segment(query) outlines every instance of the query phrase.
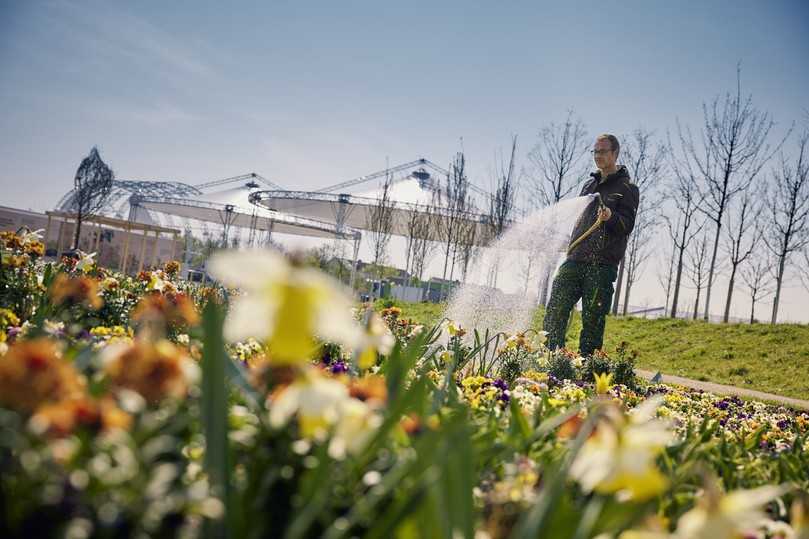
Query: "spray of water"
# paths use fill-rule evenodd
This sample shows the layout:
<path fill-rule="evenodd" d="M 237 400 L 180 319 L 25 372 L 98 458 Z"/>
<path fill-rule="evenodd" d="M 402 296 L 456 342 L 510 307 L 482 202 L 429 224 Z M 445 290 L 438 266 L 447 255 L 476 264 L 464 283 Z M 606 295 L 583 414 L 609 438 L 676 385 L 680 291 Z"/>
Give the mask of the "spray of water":
<path fill-rule="evenodd" d="M 465 328 L 476 328 L 482 335 L 488 329 L 491 335 L 498 332 L 513 333 L 528 329 L 539 301 L 539 295 L 552 277 L 564 255 L 571 238 L 571 233 L 578 218 L 593 199 L 591 195 L 566 200 L 534 212 L 523 221 L 512 226 L 490 245 L 479 250 L 472 262 L 464 284 L 456 288 L 450 297 L 445 314 L 448 319 L 460 322 Z"/>

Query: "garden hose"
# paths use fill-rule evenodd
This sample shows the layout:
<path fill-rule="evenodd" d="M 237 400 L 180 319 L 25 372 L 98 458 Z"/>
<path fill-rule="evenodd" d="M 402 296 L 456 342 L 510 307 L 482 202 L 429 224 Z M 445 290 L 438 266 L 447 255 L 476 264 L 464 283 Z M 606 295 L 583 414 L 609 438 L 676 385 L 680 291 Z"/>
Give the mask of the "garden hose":
<path fill-rule="evenodd" d="M 588 237 L 600 226 L 603 221 L 597 219 L 589 228 L 574 241 L 570 245 L 567 251 L 568 256 L 572 250 Z M 604 203 L 600 193 L 595 193 L 598 200 L 599 210 L 600 211 L 606 207 Z"/>

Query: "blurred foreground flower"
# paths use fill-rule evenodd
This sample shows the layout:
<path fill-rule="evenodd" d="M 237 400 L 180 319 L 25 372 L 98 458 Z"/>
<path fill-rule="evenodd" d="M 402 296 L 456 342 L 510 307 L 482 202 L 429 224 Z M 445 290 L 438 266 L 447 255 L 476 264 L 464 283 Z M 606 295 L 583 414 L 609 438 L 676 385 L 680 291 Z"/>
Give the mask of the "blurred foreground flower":
<path fill-rule="evenodd" d="M 362 449 L 382 420 L 369 404 L 351 396 L 348 387 L 338 380 L 321 376 L 313 370 L 308 370 L 293 383 L 281 389 L 269 399 L 270 423 L 275 429 L 284 426 L 293 416 L 297 415 L 299 434 L 303 439 L 323 441 L 332 433 L 328 449 L 331 458 L 342 459 L 346 453 L 354 454 Z"/>
<path fill-rule="evenodd" d="M 37 409 L 30 421 L 31 428 L 36 432 L 46 434 L 53 437 L 63 437 L 71 434 L 79 427 L 84 427 L 94 431 L 106 431 L 116 429 L 126 430 L 131 426 L 132 420 L 131 416 L 119 408 L 111 397 L 107 396 L 98 401 L 85 396 L 46 404 Z"/>
<path fill-rule="evenodd" d="M 734 491 L 723 495 L 713 486 L 706 488 L 704 496 L 700 499 L 695 507 L 679 518 L 676 533 L 677 537 L 692 539 L 732 539 L 757 526 L 764 516 L 761 506 L 782 494 L 784 489 L 778 486 L 769 485 L 753 489 Z"/>
<path fill-rule="evenodd" d="M 8 351 L 0 360 L 0 403 L 13 409 L 24 412 L 31 412 L 45 402 L 62 400 L 83 394 L 83 381 L 73 366 L 61 357 L 61 351 L 57 343 L 46 338 L 33 340 L 17 342 L 9 347 Z"/>
<path fill-rule="evenodd" d="M 578 481 L 585 492 L 616 493 L 620 500 L 644 501 L 663 492 L 667 486 L 667 480 L 657 468 L 655 462 L 656 457 L 673 438 L 673 432 L 665 421 L 654 419 L 655 412 L 660 403 L 660 399 L 654 398 L 643 403 L 627 417 L 619 408 L 611 403 L 605 405 L 603 418 L 597 423 L 595 431 L 584 445 L 570 469 L 571 475 Z"/>
<path fill-rule="evenodd" d="M 356 362 L 360 369 L 367 369 L 371 367 L 376 363 L 377 355 L 380 354 L 386 355 L 390 353 L 395 343 L 395 338 L 388 326 L 381 317 L 369 308 L 366 313 L 365 322 L 366 332 L 360 349 L 357 354 Z"/>
<path fill-rule="evenodd" d="M 143 339 L 139 339 L 131 344 L 112 344 L 105 349 L 102 356 L 105 370 L 114 386 L 134 390 L 148 401 L 155 403 L 166 397 L 182 397 L 186 394 L 189 384 L 195 382 L 199 375 L 199 367 L 181 349 L 169 341 L 162 339 L 155 342 L 149 342 Z"/>
<path fill-rule="evenodd" d="M 282 254 L 266 251 L 233 251 L 220 253 L 211 258 L 209 267 L 212 274 L 226 285 L 240 289 L 243 293 L 233 300 L 224 329 L 226 338 L 231 341 L 238 341 L 253 337 L 266 342 L 270 351 L 271 361 L 275 363 L 297 363 L 309 360 L 316 347 L 316 337 L 353 347 L 362 342 L 362 330 L 350 315 L 351 299 L 342 290 L 340 285 L 324 274 L 314 269 L 294 266 Z"/>
<path fill-rule="evenodd" d="M 94 310 L 98 309 L 104 304 L 99 294 L 97 281 L 86 276 L 72 277 L 64 273 L 58 273 L 50 287 L 50 295 L 54 305 L 61 306 L 82 305 L 90 309 Z"/>

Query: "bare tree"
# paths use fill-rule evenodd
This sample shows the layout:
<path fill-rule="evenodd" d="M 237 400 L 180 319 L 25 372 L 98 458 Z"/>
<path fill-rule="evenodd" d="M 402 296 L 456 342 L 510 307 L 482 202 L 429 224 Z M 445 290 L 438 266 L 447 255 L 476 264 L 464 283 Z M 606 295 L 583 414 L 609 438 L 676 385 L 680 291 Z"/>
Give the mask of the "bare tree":
<path fill-rule="evenodd" d="M 686 262 L 687 275 L 689 280 L 696 292 L 693 315 L 693 319 L 696 320 L 698 315 L 701 293 L 707 284 L 708 262 L 708 243 L 707 234 L 703 234 L 693 247 L 686 254 L 687 261 Z"/>
<path fill-rule="evenodd" d="M 83 221 L 98 213 L 107 201 L 111 193 L 114 179 L 114 172 L 100 157 L 97 147 L 93 147 L 88 156 L 82 160 L 75 174 L 72 206 L 76 214 L 76 224 L 73 245 L 73 249 L 78 249 L 81 228 Z"/>
<path fill-rule="evenodd" d="M 761 239 L 761 224 L 760 220 L 761 206 L 757 201 L 761 200 L 762 190 L 749 188 L 743 192 L 734 213 L 732 204 L 727 216 L 726 237 L 725 247 L 730 265 L 730 274 L 728 284 L 728 288 L 723 319 L 724 324 L 729 321 L 730 310 L 737 272 L 739 265 L 750 257 Z"/>
<path fill-rule="evenodd" d="M 668 312 L 669 303 L 671 295 L 674 275 L 674 268 L 675 256 L 677 251 L 674 245 L 671 246 L 671 251 L 667 256 L 668 263 L 664 272 L 661 267 L 657 275 L 659 284 L 665 291 L 665 298 L 664 313 Z"/>
<path fill-rule="evenodd" d="M 767 209 L 770 216 L 768 229 L 764 236 L 764 242 L 777 259 L 777 269 L 771 323 L 776 323 L 785 271 L 790 255 L 809 245 L 809 155 L 807 155 L 807 145 L 809 141 L 809 128 L 799 136 L 797 157 L 792 165 L 783 154 L 773 173 L 772 191 L 767 197 Z"/>
<path fill-rule="evenodd" d="M 714 238 L 709 269 L 704 314 L 704 319 L 708 319 L 721 230 L 728 204 L 735 195 L 749 186 L 784 141 L 772 149 L 767 140 L 774 123 L 769 114 L 753 107 L 751 95 L 744 99 L 741 90 L 740 78 L 741 66 L 737 65 L 737 85 L 735 93 L 727 93 L 721 103 L 719 97 L 714 98 L 710 106 L 703 104 L 704 124 L 702 130 L 700 148 L 695 143 L 689 130 L 678 129 L 681 141 L 688 157 L 699 171 L 702 180 L 700 209 L 714 226 Z"/>
<path fill-rule="evenodd" d="M 391 188 L 393 181 L 392 175 L 388 172 L 377 195 L 376 202 L 370 210 L 366 218 L 366 225 L 373 254 L 373 263 L 376 267 L 381 279 L 382 273 L 382 266 L 385 261 L 393 224 L 393 212 L 394 202 L 391 197 Z"/>
<path fill-rule="evenodd" d="M 510 158 L 507 166 L 501 161 L 495 174 L 494 184 L 494 193 L 489 201 L 489 219 L 493 228 L 495 237 L 499 237 L 511 221 L 515 205 L 515 196 L 518 185 L 517 178 L 515 174 L 515 163 L 517 144 L 516 134 L 512 139 Z"/>
<path fill-rule="evenodd" d="M 477 243 L 479 238 L 478 223 L 473 220 L 469 219 L 462 222 L 460 228 L 458 238 L 458 242 L 456 250 L 456 257 L 461 266 L 462 280 L 464 283 L 466 280 L 467 272 L 469 264 L 474 257 L 477 251 Z"/>
<path fill-rule="evenodd" d="M 570 194 L 586 175 L 586 164 L 581 161 L 587 154 L 588 146 L 587 133 L 584 123 L 579 119 L 574 117 L 574 112 L 570 109 L 563 124 L 552 123 L 540 129 L 538 142 L 528 154 L 530 186 L 530 198 L 533 205 L 537 207 L 551 206 Z M 540 276 L 539 296 L 541 305 L 546 303 L 553 268 L 548 267 Z"/>
<path fill-rule="evenodd" d="M 501 236 L 503 232 L 511 222 L 515 206 L 515 198 L 518 185 L 518 179 L 515 172 L 515 164 L 517 144 L 516 134 L 512 139 L 510 158 L 507 166 L 501 157 L 499 164 L 496 159 L 495 165 L 497 169 L 494 174 L 493 189 L 494 193 L 489 199 L 489 211 L 487 217 L 489 226 L 483 229 L 491 232 L 491 237 L 479 238 L 479 240 L 492 241 Z M 489 286 L 496 287 L 499 266 L 496 260 L 490 275 Z M 464 281 L 469 260 L 467 256 L 464 266 Z M 478 227 L 474 227 L 471 231 L 475 232 Z"/>
<path fill-rule="evenodd" d="M 436 188 L 432 193 L 431 201 L 422 211 L 414 212 L 415 220 L 413 231 L 411 235 L 413 239 L 412 250 L 412 274 L 421 281 L 428 260 L 436 247 L 435 239 L 439 237 L 437 233 L 438 223 L 440 218 L 438 208 L 440 204 L 440 191 Z"/>
<path fill-rule="evenodd" d="M 623 315 L 627 313 L 631 288 L 640 276 L 642 266 L 651 254 L 652 239 L 661 220 L 658 215 L 663 200 L 657 188 L 665 169 L 666 146 L 654 141 L 654 132 L 639 128 L 626 138 L 621 148 L 622 163 L 626 166 L 632 181 L 636 184 L 644 199 L 643 203 L 638 207 L 634 232 L 630 237 L 626 254 L 619 267 L 614 300 L 612 308 L 613 314 L 617 314 L 619 301 L 623 286 L 624 274 L 626 271 L 626 286 L 624 292 L 624 300 Z"/>
<path fill-rule="evenodd" d="M 471 201 L 469 193 L 469 181 L 466 175 L 464 154 L 459 151 L 450 166 L 444 187 L 441 192 L 441 205 L 439 209 L 440 217 L 437 221 L 444 257 L 444 266 L 442 279 L 446 281 L 448 269 L 451 276 L 454 271 L 454 266 L 456 255 L 462 235 L 463 221 L 468 217 L 467 213 Z"/>
<path fill-rule="evenodd" d="M 671 317 L 676 319 L 684 262 L 684 255 L 694 237 L 703 229 L 705 223 L 698 220 L 698 198 L 696 177 L 687 160 L 677 160 L 670 142 L 669 142 L 671 166 L 674 176 L 674 180 L 669 190 L 669 198 L 674 206 L 674 218 L 668 215 L 664 216 L 667 226 L 668 232 L 673 244 L 677 260 L 671 308 Z"/>
<path fill-rule="evenodd" d="M 646 262 L 652 254 L 653 241 L 657 232 L 655 226 L 658 218 L 647 211 L 637 213 L 633 234 L 630 235 L 626 254 L 620 265 L 626 268 L 625 275 L 626 279 L 622 315 L 627 314 L 631 289 L 639 279 Z M 615 294 L 619 292 L 618 287 Z"/>
<path fill-rule="evenodd" d="M 743 281 L 746 284 L 751 301 L 750 322 L 752 325 L 755 321 L 755 308 L 758 302 L 769 296 L 773 292 L 772 283 L 772 262 L 768 257 L 762 256 L 757 256 L 743 265 L 740 274 Z"/>

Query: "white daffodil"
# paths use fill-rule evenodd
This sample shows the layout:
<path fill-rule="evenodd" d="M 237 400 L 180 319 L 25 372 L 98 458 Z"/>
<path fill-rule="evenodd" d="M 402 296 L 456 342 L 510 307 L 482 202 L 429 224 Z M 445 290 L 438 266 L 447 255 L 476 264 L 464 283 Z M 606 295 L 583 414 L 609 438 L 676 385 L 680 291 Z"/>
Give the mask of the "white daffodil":
<path fill-rule="evenodd" d="M 667 422 L 654 419 L 654 413 L 661 400 L 656 398 L 645 402 L 628 418 L 612 403 L 608 404 L 604 418 L 598 422 L 594 433 L 583 446 L 570 469 L 571 476 L 577 480 L 585 492 L 614 493 L 622 500 L 644 501 L 660 493 L 667 487 L 667 480 L 657 468 L 655 464 L 656 457 L 673 438 L 673 432 Z"/>
<path fill-rule="evenodd" d="M 306 373 L 271 399 L 269 419 L 272 427 L 279 428 L 286 424 L 297 413 L 300 434 L 301 438 L 323 440 L 339 418 L 340 410 L 343 402 L 351 398 L 346 386 L 337 380 Z"/>
<path fill-rule="evenodd" d="M 34 231 L 29 231 L 24 233 L 20 235 L 21 242 L 25 245 L 35 242 L 40 241 L 42 238 L 44 233 L 44 229 L 38 229 Z"/>
<path fill-rule="evenodd" d="M 357 365 L 362 369 L 366 369 L 371 367 L 376 363 L 377 354 L 382 354 L 386 355 L 391 352 L 395 343 L 395 338 L 387 325 L 378 314 L 369 308 L 365 317 L 365 326 L 367 329 L 363 341 L 362 348 L 358 351 L 357 360 Z"/>
<path fill-rule="evenodd" d="M 704 495 L 695 507 L 683 515 L 677 523 L 676 536 L 685 539 L 730 539 L 739 537 L 741 533 L 757 526 L 764 517 L 762 506 L 782 494 L 785 490 L 779 486 L 770 485 L 748 490 L 738 490 L 723 495 L 714 488 L 707 488 Z"/>
<path fill-rule="evenodd" d="M 86 273 L 90 272 L 95 264 L 94 256 L 96 256 L 96 252 L 88 254 L 83 252 L 79 250 L 78 252 L 79 258 L 76 264 L 76 269 L 82 272 Z"/>
<path fill-rule="evenodd" d="M 363 449 L 383 420 L 373 409 L 364 402 L 354 398 L 350 398 L 341 402 L 339 409 L 338 417 L 328 449 L 329 455 L 335 459 L 343 459 L 346 454 L 356 455 Z"/>
<path fill-rule="evenodd" d="M 167 285 L 167 283 L 161 276 L 159 272 L 155 271 L 152 272 L 148 283 L 147 284 L 146 289 L 150 291 L 156 291 L 163 292 Z"/>
<path fill-rule="evenodd" d="M 230 287 L 238 288 L 242 293 L 233 299 L 224 330 L 226 338 L 231 341 L 238 341 L 253 337 L 266 342 L 270 351 L 271 361 L 278 363 L 296 363 L 306 361 L 314 350 L 316 336 L 354 348 L 362 343 L 362 329 L 349 315 L 352 301 L 341 285 L 318 270 L 294 266 L 281 254 L 266 250 L 223 252 L 212 257 L 209 266 L 212 275 Z"/>

